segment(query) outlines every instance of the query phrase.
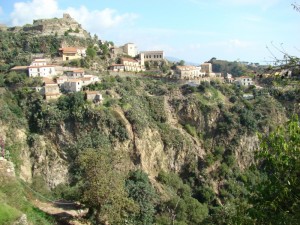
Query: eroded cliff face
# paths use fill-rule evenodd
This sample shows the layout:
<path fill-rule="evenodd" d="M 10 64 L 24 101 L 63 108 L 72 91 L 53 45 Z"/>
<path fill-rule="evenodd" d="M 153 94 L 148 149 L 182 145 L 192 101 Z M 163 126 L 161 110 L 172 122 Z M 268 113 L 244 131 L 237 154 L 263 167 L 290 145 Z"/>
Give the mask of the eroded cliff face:
<path fill-rule="evenodd" d="M 27 127 L 21 128 L 13 127 L 1 119 L 0 134 L 8 146 L 18 149 L 19 161 L 17 172 L 23 180 L 31 182 L 33 176 L 42 176 L 51 189 L 61 183 L 68 183 L 70 179 L 70 166 L 76 159 L 76 154 L 69 151 L 76 152 L 77 145 L 82 143 L 85 137 L 95 129 L 95 137 L 105 134 L 110 143 L 109 148 L 115 151 L 125 152 L 130 157 L 130 163 L 126 169 L 140 168 L 146 172 L 153 180 L 161 170 L 179 173 L 190 164 L 196 165 L 197 170 L 205 169 L 208 174 L 217 169 L 220 163 L 217 162 L 210 166 L 202 167 L 206 160 L 206 155 L 221 147 L 226 151 L 232 151 L 238 166 L 242 169 L 246 168 L 253 160 L 253 154 L 259 147 L 259 140 L 255 132 L 241 131 L 240 127 L 234 127 L 227 130 L 220 130 L 220 123 L 224 122 L 225 113 L 232 105 L 228 104 L 221 107 L 214 105 L 204 106 L 187 97 L 166 95 L 162 98 L 161 102 L 166 118 L 162 125 L 145 124 L 141 132 L 137 132 L 136 125 L 131 122 L 125 110 L 118 106 L 113 106 L 109 111 L 113 116 L 116 123 L 125 130 L 127 137 L 121 140 L 111 135 L 114 124 L 98 122 L 106 115 L 91 109 L 88 115 L 80 122 L 69 120 L 64 121 L 54 128 L 44 130 L 43 134 L 30 134 Z M 270 116 L 269 120 L 282 122 L 286 120 L 285 112 L 279 108 L 273 108 L 269 110 L 274 117 Z M 195 130 L 196 135 L 187 131 L 185 124 L 192 126 Z M 262 130 L 269 131 L 269 127 L 264 126 Z"/>

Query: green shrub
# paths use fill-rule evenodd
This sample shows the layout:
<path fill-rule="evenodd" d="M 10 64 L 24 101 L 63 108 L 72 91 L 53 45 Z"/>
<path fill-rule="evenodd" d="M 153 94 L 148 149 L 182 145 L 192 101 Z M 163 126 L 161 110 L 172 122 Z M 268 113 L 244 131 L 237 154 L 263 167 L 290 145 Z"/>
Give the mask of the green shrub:
<path fill-rule="evenodd" d="M 4 203 L 1 203 L 0 201 L 0 224 L 5 224 L 7 225 L 12 224 L 21 216 L 21 212 L 18 210 Z"/>
<path fill-rule="evenodd" d="M 197 132 L 195 127 L 189 124 L 185 124 L 184 127 L 187 132 L 194 137 L 197 137 Z"/>

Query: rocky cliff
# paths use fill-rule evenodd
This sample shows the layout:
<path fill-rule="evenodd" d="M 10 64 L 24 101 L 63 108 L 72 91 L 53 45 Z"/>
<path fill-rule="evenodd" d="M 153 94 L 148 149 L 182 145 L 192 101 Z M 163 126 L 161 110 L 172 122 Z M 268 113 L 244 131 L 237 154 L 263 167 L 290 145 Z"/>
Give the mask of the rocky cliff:
<path fill-rule="evenodd" d="M 151 178 L 155 178 L 161 170 L 175 172 L 179 174 L 193 173 L 211 176 L 220 170 L 221 163 L 233 157 L 239 169 L 243 169 L 253 161 L 253 152 L 259 148 L 259 141 L 255 131 L 267 132 L 277 124 L 286 121 L 285 110 L 273 98 L 252 100 L 251 103 L 242 99 L 235 103 L 231 103 L 226 95 L 211 87 L 203 93 L 194 93 L 188 94 L 176 87 L 162 95 L 156 88 L 165 89 L 168 85 L 155 86 L 156 81 L 149 81 L 141 84 L 139 80 L 121 79 L 113 84 L 106 96 L 113 103 L 107 103 L 103 106 L 97 107 L 82 102 L 83 105 L 76 105 L 80 101 L 74 98 L 58 103 L 58 106 L 39 101 L 39 109 L 29 109 L 30 113 L 27 117 L 29 127 L 23 122 L 13 124 L 1 119 L 0 133 L 12 155 L 18 163 L 17 170 L 23 180 L 30 182 L 33 177 L 42 176 L 45 180 L 49 187 L 53 188 L 61 183 L 67 183 L 71 180 L 70 171 L 78 154 L 86 148 L 104 148 L 127 153 L 130 158 L 129 168 L 140 168 L 149 174 Z M 69 100 L 72 105 L 68 110 L 63 109 Z M 112 85 L 108 78 L 102 85 Z M 33 126 L 39 127 L 36 131 L 32 132 Z M 255 122 L 254 117 L 260 118 Z M 150 85 L 154 89 L 148 90 Z M 269 108 L 264 108 L 267 103 Z M 21 123 L 19 127 L 14 126 Z"/>
<path fill-rule="evenodd" d="M 81 38 L 90 38 L 90 36 L 88 32 L 82 28 L 81 24 L 80 24 L 73 19 L 69 14 L 63 14 L 63 18 L 43 19 L 35 20 L 34 19 L 33 24 L 29 24 L 25 25 L 22 27 L 14 27 L 6 29 L 9 31 L 18 32 L 22 32 L 31 33 L 37 35 L 44 35 L 42 36 L 50 35 L 54 35 L 61 36 L 68 35 L 75 36 Z"/>

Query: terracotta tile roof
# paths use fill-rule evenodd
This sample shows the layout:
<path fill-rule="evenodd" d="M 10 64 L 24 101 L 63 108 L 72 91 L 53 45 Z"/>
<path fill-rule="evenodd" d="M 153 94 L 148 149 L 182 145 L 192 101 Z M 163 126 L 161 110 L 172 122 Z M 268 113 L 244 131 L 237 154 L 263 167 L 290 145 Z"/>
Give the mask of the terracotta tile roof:
<path fill-rule="evenodd" d="M 195 70 L 198 69 L 194 66 L 176 66 L 177 69 L 182 70 Z"/>
<path fill-rule="evenodd" d="M 128 58 L 122 58 L 123 63 L 124 61 L 133 62 L 137 63 L 138 61 L 134 59 Z"/>
<path fill-rule="evenodd" d="M 85 91 L 86 94 L 100 94 L 100 92 L 98 91 Z"/>
<path fill-rule="evenodd" d="M 62 77 L 57 77 L 56 80 L 67 80 L 69 78 L 66 76 L 60 76 Z"/>
<path fill-rule="evenodd" d="M 73 47 L 66 47 L 62 48 L 59 48 L 59 51 L 62 51 L 64 53 L 77 53 L 77 48 Z"/>
<path fill-rule="evenodd" d="M 16 66 L 12 68 L 10 69 L 12 70 L 27 70 L 28 68 L 28 66 Z"/>
<path fill-rule="evenodd" d="M 77 70 L 73 70 L 73 72 L 78 73 L 84 73 L 84 70 L 82 69 L 75 69 Z"/>
<path fill-rule="evenodd" d="M 54 80 L 44 77 L 42 79 L 43 83 L 45 83 L 45 85 L 57 84 L 53 81 Z"/>
<path fill-rule="evenodd" d="M 93 78 L 91 77 L 82 77 L 84 78 L 80 78 L 80 80 L 85 81 L 89 81 Z"/>
<path fill-rule="evenodd" d="M 51 67 L 55 67 L 55 65 L 42 65 L 40 66 L 28 66 L 28 68 L 44 68 Z"/>
<path fill-rule="evenodd" d="M 82 82 L 82 80 L 80 79 L 70 79 L 66 82 Z"/>

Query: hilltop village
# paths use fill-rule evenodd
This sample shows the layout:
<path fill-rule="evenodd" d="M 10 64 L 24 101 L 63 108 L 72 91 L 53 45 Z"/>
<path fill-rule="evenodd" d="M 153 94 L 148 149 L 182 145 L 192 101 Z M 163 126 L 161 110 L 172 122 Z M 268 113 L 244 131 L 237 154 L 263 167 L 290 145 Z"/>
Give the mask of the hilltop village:
<path fill-rule="evenodd" d="M 266 67 L 255 63 L 221 60 L 214 57 L 204 62 L 188 63 L 183 60 L 171 60 L 166 49 L 143 49 L 135 43 L 114 44 L 88 32 L 67 13 L 62 18 L 40 19 L 20 27 L 0 27 L 0 224 L 47 224 L 130 224 L 145 225 L 158 224 L 162 225 L 241 224 L 299 224 L 299 168 L 295 162 L 299 155 L 295 148 L 299 143 L 299 123 L 295 115 L 300 116 L 299 59 L 284 61 L 285 67 Z M 268 157 L 269 161 L 261 161 L 261 155 Z M 271 163 L 276 166 L 267 168 Z M 282 211 L 276 211 L 283 206 Z"/>
<path fill-rule="evenodd" d="M 249 86 L 255 84 L 252 76 L 234 76 L 228 72 L 224 73 L 213 71 L 213 66 L 211 62 L 205 62 L 197 66 L 193 65 L 185 65 L 184 61 L 176 62 L 171 62 L 166 59 L 164 50 L 158 49 L 154 49 L 150 51 L 142 51 L 138 52 L 137 46 L 133 43 L 127 43 L 122 46 L 116 46 L 111 42 L 98 40 L 95 34 L 94 40 L 94 44 L 88 46 L 71 44 L 65 41 L 61 43 L 60 48 L 54 49 L 54 53 L 50 57 L 42 53 L 37 53 L 32 55 L 30 65 L 23 66 L 17 65 L 11 68 L 10 71 L 26 73 L 30 77 L 40 77 L 42 80 L 42 86 L 32 88 L 43 95 L 46 100 L 57 99 L 64 93 L 72 92 L 85 91 L 86 98 L 94 102 L 98 103 L 102 101 L 102 95 L 94 91 L 89 91 L 88 85 L 101 82 L 101 74 L 108 74 L 112 76 L 134 76 L 147 77 L 152 76 L 176 80 L 182 84 L 187 84 L 193 86 L 197 86 L 202 82 L 216 80 L 223 83 L 225 82 L 241 86 Z M 91 38 L 89 34 L 68 14 L 64 14 L 62 19 L 35 20 L 32 25 L 27 25 L 22 28 L 18 27 L 0 29 L 11 32 L 32 32 L 36 35 L 50 35 L 66 37 L 75 37 L 81 39 Z M 87 58 L 91 61 L 89 65 L 81 65 Z M 100 61 L 94 60 L 98 54 L 102 60 Z"/>

